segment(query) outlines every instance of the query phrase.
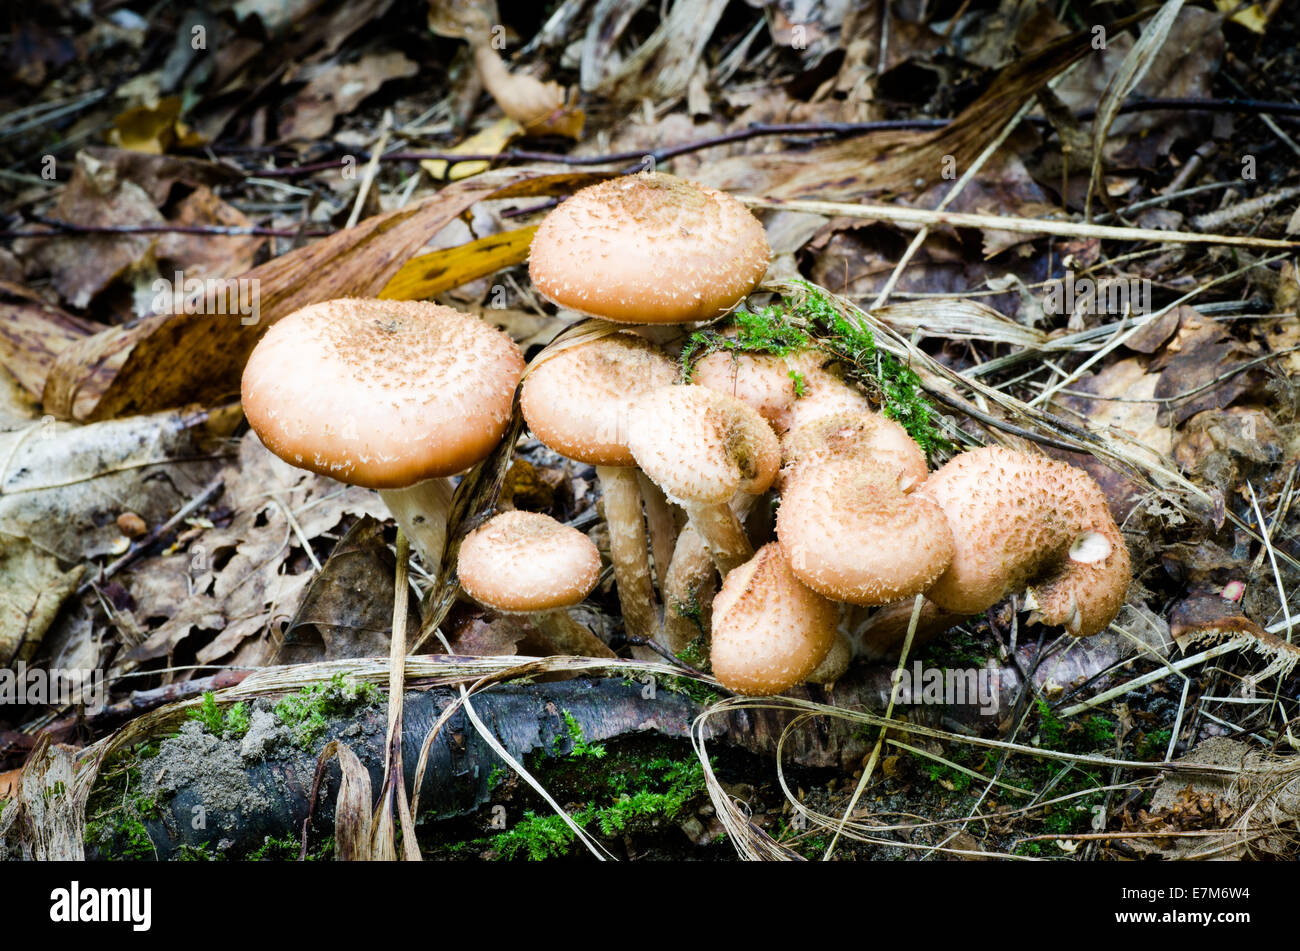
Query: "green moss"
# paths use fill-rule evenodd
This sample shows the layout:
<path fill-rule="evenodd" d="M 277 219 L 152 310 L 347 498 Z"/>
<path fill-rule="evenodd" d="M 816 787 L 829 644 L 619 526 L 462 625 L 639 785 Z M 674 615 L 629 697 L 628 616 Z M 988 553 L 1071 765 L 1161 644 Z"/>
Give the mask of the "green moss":
<path fill-rule="evenodd" d="M 212 851 L 210 844 L 205 843 L 199 846 L 192 846 L 185 844 L 180 845 L 173 856 L 173 861 L 188 862 L 210 862 L 221 861 L 223 857 Z"/>
<path fill-rule="evenodd" d="M 884 414 L 902 425 L 928 456 L 953 448 L 937 429 L 936 412 L 925 395 L 916 372 L 877 346 L 873 333 L 842 310 L 827 292 L 809 283 L 800 281 L 801 294 L 753 312 L 742 308 L 732 314 L 733 334 L 729 336 L 709 327 L 692 335 L 681 356 L 683 378 L 689 382 L 699 359 L 711 352 L 766 353 L 784 356 L 806 348 L 817 349 L 840 364 L 848 378 L 862 386 L 882 407 Z M 802 379 L 796 379 L 796 394 L 802 395 Z"/>
<path fill-rule="evenodd" d="M 372 685 L 354 680 L 340 673 L 327 682 L 314 684 L 280 700 L 274 707 L 274 713 L 278 720 L 291 731 L 298 746 L 305 751 L 310 751 L 316 741 L 326 730 L 329 719 L 350 716 L 356 709 L 374 703 L 379 691 Z"/>
<path fill-rule="evenodd" d="M 156 819 L 162 814 L 155 796 L 142 793 L 140 762 L 157 754 L 157 744 L 149 744 L 135 749 L 120 751 L 102 766 L 87 806 L 87 822 L 82 839 L 88 847 L 98 850 L 103 857 L 116 860 L 142 860 L 156 858 L 156 851 L 144 821 Z"/>
<path fill-rule="evenodd" d="M 1167 728 L 1143 734 L 1136 747 L 1136 754 L 1139 759 L 1159 761 L 1164 759 L 1172 736 L 1172 731 Z"/>
<path fill-rule="evenodd" d="M 573 830 L 556 814 L 539 816 L 530 811 L 511 829 L 492 838 L 490 846 L 500 859 L 508 861 L 523 858 L 533 861 L 542 861 L 567 854 L 575 838 Z"/>
<path fill-rule="evenodd" d="M 539 780 L 561 798 L 580 787 L 590 800 L 571 810 L 571 819 L 579 827 L 598 836 L 611 837 L 644 831 L 679 817 L 689 801 L 704 791 L 703 769 L 695 757 L 680 759 L 659 755 L 646 756 L 626 751 L 602 754 L 594 764 L 588 755 L 577 757 L 571 752 L 531 765 Z M 575 851 L 576 834 L 558 814 L 528 810 L 511 828 L 491 836 L 447 844 L 440 851 L 452 857 L 489 852 L 500 860 L 540 861 L 565 856 Z"/>
<path fill-rule="evenodd" d="M 601 744 L 589 744 L 585 741 L 581 726 L 569 711 L 565 710 L 561 712 L 565 723 L 569 744 L 568 756 L 576 758 L 588 757 L 598 759 L 606 756 L 606 748 Z M 563 743 L 563 737 L 556 737 L 555 751 L 560 752 Z"/>
<path fill-rule="evenodd" d="M 243 702 L 237 702 L 223 712 L 220 708 L 212 692 L 204 692 L 200 707 L 189 711 L 188 718 L 199 721 L 205 730 L 215 736 L 236 739 L 242 738 L 248 731 L 250 722 L 247 707 Z"/>
<path fill-rule="evenodd" d="M 1074 721 L 1067 725 L 1057 717 L 1043 699 L 1038 698 L 1036 702 L 1039 718 L 1039 745 L 1045 749 L 1077 753 L 1087 753 L 1113 747 L 1115 737 L 1113 721 L 1105 717 L 1093 715 L 1081 721 Z"/>

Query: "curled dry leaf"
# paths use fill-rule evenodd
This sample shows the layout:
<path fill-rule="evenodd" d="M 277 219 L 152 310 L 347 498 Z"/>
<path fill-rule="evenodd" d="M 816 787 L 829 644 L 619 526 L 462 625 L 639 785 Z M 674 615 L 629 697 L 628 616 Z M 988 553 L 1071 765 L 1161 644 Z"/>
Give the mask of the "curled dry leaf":
<path fill-rule="evenodd" d="M 74 591 L 83 571 L 83 566 L 79 565 L 67 571 L 61 569 L 57 558 L 43 551 L 28 539 L 0 532 L 0 667 L 11 666 L 16 661 L 30 662 L 36 650 L 63 602 Z"/>
<path fill-rule="evenodd" d="M 474 50 L 475 64 L 484 86 L 503 111 L 530 135 L 558 135 L 576 139 L 580 138 L 585 118 L 583 111 L 575 106 L 569 106 L 564 88 L 556 82 L 545 82 L 529 75 L 517 72 L 512 73 L 490 45 L 481 43 Z"/>

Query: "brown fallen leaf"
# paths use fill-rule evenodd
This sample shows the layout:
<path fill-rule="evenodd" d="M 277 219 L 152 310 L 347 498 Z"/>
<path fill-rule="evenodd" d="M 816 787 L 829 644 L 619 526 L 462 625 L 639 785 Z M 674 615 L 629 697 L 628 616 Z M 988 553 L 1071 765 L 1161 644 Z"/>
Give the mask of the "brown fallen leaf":
<path fill-rule="evenodd" d="M 41 239 L 24 239 L 17 248 L 50 273 L 52 283 L 62 298 L 75 308 L 82 309 L 122 274 L 147 262 L 157 236 L 146 234 L 84 234 Z M 146 191 L 134 182 L 124 179 L 115 165 L 102 162 L 84 149 L 77 154 L 71 180 L 63 189 L 50 217 L 71 224 L 99 226 L 162 224 L 165 220 Z"/>
<path fill-rule="evenodd" d="M 155 255 L 160 264 L 160 271 L 164 279 L 176 281 L 169 268 L 174 267 L 182 271 L 185 279 L 232 277 L 251 269 L 258 251 L 266 241 L 264 237 L 253 235 L 197 235 L 175 232 L 160 235 L 155 246 Z M 245 228 L 253 224 L 243 213 L 221 199 L 209 187 L 200 186 L 180 202 L 172 219 L 174 223 L 181 225 L 209 225 Z"/>
<path fill-rule="evenodd" d="M 259 663 L 270 663 L 276 651 L 271 632 L 294 615 L 315 573 L 310 563 L 291 571 L 290 558 L 305 543 L 335 528 L 346 514 L 383 518 L 387 515 L 378 494 L 318 476 L 284 463 L 264 448 L 254 433 L 247 433 L 240 444 L 239 459 L 224 469 L 225 503 L 236 513 L 228 525 L 206 529 L 182 550 L 169 556 L 187 575 L 187 596 L 172 605 L 165 622 L 150 631 L 147 638 L 127 655 L 129 664 L 169 655 L 196 631 L 212 632 L 206 643 L 196 645 L 195 654 L 201 663 L 217 662 L 233 654 L 252 639 Z M 131 572 L 125 582 L 133 592 L 142 581 L 141 571 Z M 142 600 L 136 612 L 139 621 L 148 620 Z"/>
<path fill-rule="evenodd" d="M 286 628 L 275 663 L 286 664 L 371 656 L 386 656 L 389 652 L 394 600 L 395 559 L 383 537 L 383 522 L 370 516 L 362 516 L 334 548 L 319 574 L 311 583 L 296 614 Z M 408 606 L 408 623 L 419 624 L 419 602 L 411 595 Z"/>
<path fill-rule="evenodd" d="M 352 64 L 332 65 L 317 73 L 287 108 L 287 113 L 280 123 L 281 138 L 285 141 L 311 141 L 327 136 L 339 115 L 348 115 L 365 99 L 380 89 L 382 85 L 390 80 L 414 76 L 418 71 L 418 65 L 398 50 L 384 53 L 371 53 Z"/>
<path fill-rule="evenodd" d="M 70 344 L 103 329 L 102 325 L 76 317 L 43 301 L 36 295 L 19 286 L 0 286 L 0 292 L 12 291 L 17 300 L 0 300 L 0 363 L 24 389 L 38 398 L 43 389 L 45 379 L 58 354 Z"/>
<path fill-rule="evenodd" d="M 1174 401 L 1160 404 L 1159 419 L 1162 424 L 1172 423 L 1179 425 L 1202 410 L 1224 408 L 1261 385 L 1264 376 L 1258 368 L 1235 373 L 1231 372 L 1259 354 L 1259 346 L 1243 342 L 1232 336 L 1221 324 L 1201 315 L 1194 308 L 1184 305 L 1178 309 L 1180 322 L 1178 330 L 1150 364 L 1150 370 L 1161 375 L 1153 393 L 1156 398 Z"/>
<path fill-rule="evenodd" d="M 45 552 L 26 538 L 0 532 L 0 668 L 12 666 L 16 661 L 30 662 L 65 599 L 74 592 L 85 566 L 79 565 L 65 571 L 60 567 L 58 559 Z"/>

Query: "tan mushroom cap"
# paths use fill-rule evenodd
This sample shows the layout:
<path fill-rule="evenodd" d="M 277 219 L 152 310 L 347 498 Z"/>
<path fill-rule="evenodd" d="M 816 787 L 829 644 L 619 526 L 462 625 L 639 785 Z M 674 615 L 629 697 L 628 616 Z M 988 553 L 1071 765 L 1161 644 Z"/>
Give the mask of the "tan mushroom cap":
<path fill-rule="evenodd" d="M 426 479 L 458 473 L 484 459 L 500 441 L 510 418 L 514 393 L 525 366 L 519 349 L 509 337 L 475 317 L 429 302 L 364 299 L 338 299 L 306 306 L 275 323 L 258 342 L 242 374 L 243 413 L 268 449 L 291 464 L 356 485 L 384 489 L 409 487 Z"/>
<path fill-rule="evenodd" d="M 725 504 L 739 493 L 760 494 L 773 483 L 780 464 L 779 442 L 769 426 L 754 409 L 734 398 L 697 385 L 664 386 L 636 400 L 631 406 L 628 444 L 639 467 L 676 503 Z"/>
<path fill-rule="evenodd" d="M 1105 628 L 1123 605 L 1131 577 L 1130 555 L 1100 488 L 1086 472 L 1062 462 L 998 447 L 986 447 L 958 455 L 929 478 L 917 492 L 941 505 L 951 523 L 955 546 L 953 561 L 926 596 L 947 610 L 971 614 L 983 611 L 1035 579 L 1044 579 L 1029 590 L 1040 621 L 1063 626 L 1073 634 L 1086 637 Z"/>
<path fill-rule="evenodd" d="M 584 534 L 546 515 L 516 510 L 498 514 L 463 539 L 458 557 L 459 580 L 465 591 L 478 602 L 503 612 L 538 613 L 567 608 L 578 604 L 591 592 L 599 577 L 601 563 L 597 548 Z"/>
<path fill-rule="evenodd" d="M 676 366 L 657 346 L 632 333 L 619 333 L 560 349 L 535 362 L 525 378 L 521 393 L 521 409 L 532 433 L 546 446 L 571 459 L 593 465 L 630 467 L 636 464 L 627 445 L 629 403 L 639 396 L 675 382 Z"/>
<path fill-rule="evenodd" d="M 899 478 L 900 489 L 910 490 L 925 480 L 929 473 L 925 454 L 900 424 L 880 414 L 868 411 L 845 411 L 821 415 L 800 424 L 788 432 L 782 440 L 783 458 L 788 469 L 836 457 L 870 460 L 875 467 L 885 466 Z"/>
<path fill-rule="evenodd" d="M 770 423 L 780 436 L 793 426 L 827 413 L 854 411 L 870 412 L 870 404 L 864 395 L 825 366 L 827 358 L 815 350 L 800 351 L 786 355 L 740 353 L 722 350 L 709 354 L 696 364 L 692 382 L 738 398 L 752 407 Z M 792 372 L 802 377 L 802 393 L 798 392 Z"/>
<path fill-rule="evenodd" d="M 760 548 L 751 560 L 730 572 L 714 600 L 711 655 L 713 673 L 724 686 L 739 694 L 762 695 L 779 693 L 808 679 L 836 643 L 839 612 L 837 605 L 803 585 L 791 571 L 776 542 Z"/>
<path fill-rule="evenodd" d="M 827 598 L 867 606 L 885 604 L 926 590 L 942 574 L 953 554 L 953 541 L 943 509 L 929 500 L 902 492 L 897 468 L 853 457 L 836 457 L 800 467 L 786 482 L 777 518 L 777 537 L 794 573 L 804 583 Z"/>
<path fill-rule="evenodd" d="M 531 245 L 529 269 L 532 282 L 545 297 L 562 306 L 615 321 L 635 323 L 679 323 L 710 319 L 723 313 L 751 292 L 763 278 L 771 255 L 763 226 L 740 202 L 720 191 L 660 173 L 629 175 L 580 190 L 549 214 L 539 227 Z"/>

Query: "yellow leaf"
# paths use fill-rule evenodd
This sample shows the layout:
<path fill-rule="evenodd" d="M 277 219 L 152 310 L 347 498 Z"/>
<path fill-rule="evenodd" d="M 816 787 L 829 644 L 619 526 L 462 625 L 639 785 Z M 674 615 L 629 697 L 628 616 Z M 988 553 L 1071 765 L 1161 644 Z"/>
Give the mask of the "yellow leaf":
<path fill-rule="evenodd" d="M 1235 11 L 1229 18 L 1234 22 L 1258 34 L 1264 34 L 1268 21 L 1268 16 L 1257 2 L 1241 8 L 1240 0 L 1215 0 L 1215 4 L 1219 11 L 1224 12 Z"/>
<path fill-rule="evenodd" d="M 379 294 L 380 298 L 413 300 L 426 298 L 525 261 L 537 226 L 530 226 L 469 242 L 455 247 L 436 251 L 412 258 L 392 277 Z"/>
<path fill-rule="evenodd" d="M 154 105 L 136 107 L 119 114 L 114 120 L 114 128 L 108 133 L 108 139 L 111 144 L 128 150 L 153 154 L 162 154 L 175 145 L 190 147 L 203 144 L 203 139 L 180 120 L 181 102 L 180 97 L 168 97 L 160 100 Z"/>
<path fill-rule="evenodd" d="M 514 119 L 504 118 L 499 120 L 447 151 L 459 154 L 498 154 L 524 131 Z M 448 173 L 446 160 L 423 160 L 420 165 L 436 180 L 457 180 L 469 177 L 487 169 L 490 163 L 483 161 L 461 162 L 454 164 Z"/>

